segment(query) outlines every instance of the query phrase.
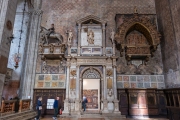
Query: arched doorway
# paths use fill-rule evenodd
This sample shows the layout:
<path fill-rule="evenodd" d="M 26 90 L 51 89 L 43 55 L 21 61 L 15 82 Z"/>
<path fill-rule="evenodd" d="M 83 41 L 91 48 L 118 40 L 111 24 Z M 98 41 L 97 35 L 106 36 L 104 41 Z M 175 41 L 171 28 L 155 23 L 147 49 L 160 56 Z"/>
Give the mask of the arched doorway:
<path fill-rule="evenodd" d="M 84 96 L 85 98 L 86 96 L 88 103 L 86 103 L 86 111 L 89 112 L 98 112 L 102 109 L 101 106 L 101 97 L 102 93 L 101 86 L 102 88 L 101 83 L 102 73 L 99 68 L 94 67 L 90 66 L 91 67 L 87 67 L 83 69 L 80 75 L 80 77 L 82 80 L 81 89 L 80 87 L 81 94 L 81 98 L 82 100 Z"/>

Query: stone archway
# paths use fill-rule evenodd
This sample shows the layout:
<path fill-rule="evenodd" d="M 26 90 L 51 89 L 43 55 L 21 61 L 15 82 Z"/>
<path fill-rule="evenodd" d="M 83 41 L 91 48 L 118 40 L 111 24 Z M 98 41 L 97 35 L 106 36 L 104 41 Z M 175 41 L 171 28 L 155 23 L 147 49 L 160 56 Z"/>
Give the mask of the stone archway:
<path fill-rule="evenodd" d="M 85 79 L 101 79 L 102 73 L 98 68 L 94 67 L 87 67 L 85 68 L 84 68 L 80 75 L 80 78 Z"/>
<path fill-rule="evenodd" d="M 80 78 L 82 82 L 80 86 L 81 86 L 80 89 L 81 93 L 80 91 L 80 95 L 82 99 L 83 95 L 88 96 L 88 98 L 87 96 L 88 101 L 94 99 L 92 100 L 96 99 L 96 104 L 92 104 L 96 106 L 97 106 L 97 108 L 94 107 L 93 109 L 93 107 L 89 109 L 91 113 L 92 111 L 90 110 L 95 110 L 97 109 L 97 112 L 102 109 L 101 106 L 101 102 L 100 102 L 102 97 L 102 95 L 101 97 L 103 91 L 102 91 L 101 87 L 102 73 L 100 69 L 99 68 L 90 66 L 91 67 L 87 67 L 82 70 L 80 74 Z M 98 96 L 93 96 L 93 94 L 92 93 L 98 94 L 96 95 Z M 87 103 L 87 108 L 89 105 L 89 103 Z M 83 84 L 86 82 L 87 85 Z"/>

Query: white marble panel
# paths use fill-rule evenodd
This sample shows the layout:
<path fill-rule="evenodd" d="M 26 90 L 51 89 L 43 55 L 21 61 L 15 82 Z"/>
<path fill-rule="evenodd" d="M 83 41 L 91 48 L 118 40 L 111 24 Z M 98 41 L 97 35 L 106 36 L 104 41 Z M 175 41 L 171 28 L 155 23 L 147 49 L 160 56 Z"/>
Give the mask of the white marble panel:
<path fill-rule="evenodd" d="M 98 26 L 84 26 L 82 27 L 81 36 L 81 46 L 102 46 L 102 29 Z M 88 44 L 87 39 L 87 35 L 88 31 L 89 31 L 92 30 L 94 34 L 94 44 Z"/>

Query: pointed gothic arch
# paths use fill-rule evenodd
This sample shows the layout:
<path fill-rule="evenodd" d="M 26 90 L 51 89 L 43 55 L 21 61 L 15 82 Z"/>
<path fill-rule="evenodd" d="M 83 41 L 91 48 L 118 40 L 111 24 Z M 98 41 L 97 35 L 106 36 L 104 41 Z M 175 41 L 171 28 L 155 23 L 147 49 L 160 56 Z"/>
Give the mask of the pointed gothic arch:
<path fill-rule="evenodd" d="M 135 15 L 131 18 L 125 19 L 123 23 L 119 26 L 117 32 L 115 36 L 115 40 L 120 50 L 122 57 L 122 53 L 125 49 L 125 54 L 127 59 L 130 60 L 135 56 L 135 58 L 140 58 L 148 60 L 149 57 L 152 56 L 153 56 L 153 52 L 156 51 L 157 47 L 158 46 L 160 42 L 160 38 L 161 36 L 159 32 L 157 31 L 156 24 L 155 26 L 152 22 L 151 24 L 151 20 L 144 16 L 142 17 L 138 16 L 138 14 L 133 14 Z M 129 42 L 128 44 L 126 37 L 133 31 L 137 31 L 142 35 L 140 36 L 144 36 L 148 43 L 149 44 L 136 45 L 138 44 L 130 45 L 129 46 Z M 128 50 L 129 52 L 129 53 L 127 52 Z M 135 39 L 134 37 L 133 39 Z"/>

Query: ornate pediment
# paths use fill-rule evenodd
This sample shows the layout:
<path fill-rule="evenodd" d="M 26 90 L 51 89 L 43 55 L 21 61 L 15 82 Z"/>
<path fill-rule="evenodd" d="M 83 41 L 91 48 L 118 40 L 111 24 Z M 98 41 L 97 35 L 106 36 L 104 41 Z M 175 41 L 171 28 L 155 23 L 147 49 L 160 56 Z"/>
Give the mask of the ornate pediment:
<path fill-rule="evenodd" d="M 125 53 L 127 60 L 131 60 L 133 58 L 137 58 L 144 59 L 147 61 L 150 56 L 153 56 L 153 52 L 156 51 L 157 47 L 160 42 L 160 38 L 161 36 L 159 32 L 157 30 L 156 25 L 152 24 L 150 20 L 146 17 L 145 16 L 143 17 L 138 16 L 138 14 L 133 14 L 135 15 L 131 18 L 125 19 L 123 23 L 119 26 L 118 30 L 115 36 L 115 40 L 117 44 L 117 48 L 118 46 L 120 48 L 121 56 L 123 55 L 122 52 L 125 51 Z"/>
<path fill-rule="evenodd" d="M 102 20 L 98 17 L 93 15 L 89 15 L 89 16 L 83 18 L 77 21 L 77 24 L 106 24 L 106 21 Z"/>

